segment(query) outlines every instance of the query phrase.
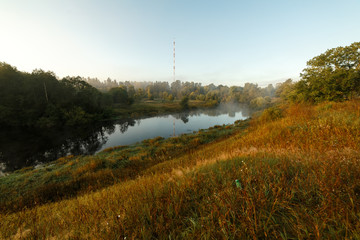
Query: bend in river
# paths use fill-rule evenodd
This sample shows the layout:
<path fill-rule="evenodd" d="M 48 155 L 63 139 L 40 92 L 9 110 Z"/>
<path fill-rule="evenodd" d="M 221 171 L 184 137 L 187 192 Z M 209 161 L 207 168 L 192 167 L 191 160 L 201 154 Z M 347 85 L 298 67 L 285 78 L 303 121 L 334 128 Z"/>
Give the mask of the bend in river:
<path fill-rule="evenodd" d="M 42 132 L 22 131 L 2 131 L 0 134 L 0 177 L 5 172 L 13 171 L 28 166 L 33 166 L 43 163 L 48 162 L 67 155 L 91 155 L 110 147 L 121 145 L 130 145 L 143 140 L 160 136 L 165 138 L 172 137 L 175 129 L 175 135 L 194 132 L 202 129 L 206 129 L 215 125 L 231 124 L 237 120 L 249 118 L 249 111 L 246 106 L 230 105 L 223 105 L 216 108 L 191 111 L 141 119 L 123 119 L 94 126 L 89 126 L 82 128 L 78 127 L 67 131 L 46 131 Z"/>

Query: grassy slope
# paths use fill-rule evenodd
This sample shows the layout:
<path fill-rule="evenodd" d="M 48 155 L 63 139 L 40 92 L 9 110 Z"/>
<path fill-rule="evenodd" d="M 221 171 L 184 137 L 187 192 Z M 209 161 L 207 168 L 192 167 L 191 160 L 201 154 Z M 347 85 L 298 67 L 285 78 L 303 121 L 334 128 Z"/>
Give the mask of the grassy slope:
<path fill-rule="evenodd" d="M 120 146 L 113 148 L 108 148 L 94 156 L 80 156 L 76 157 L 72 156 L 65 157 L 45 165 L 41 168 L 36 169 L 30 167 L 19 170 L 7 176 L 0 179 L 0 210 L 3 212 L 15 212 L 20 210 L 25 207 L 29 208 L 37 205 L 52 202 L 90 192 L 98 189 L 134 178 L 145 173 L 144 171 L 159 163 L 168 161 L 186 152 L 194 151 L 195 149 L 203 144 L 219 140 L 247 127 L 249 120 L 245 121 L 238 121 L 236 125 L 228 126 L 224 125 L 197 132 L 193 134 L 184 134 L 174 138 L 166 139 L 159 137 L 153 139 L 145 140 L 140 143 L 128 146 Z"/>
<path fill-rule="evenodd" d="M 64 239 L 146 239 L 184 238 L 189 239 L 227 239 L 260 238 L 329 239 L 360 238 L 360 100 L 341 103 L 324 103 L 317 106 L 294 105 L 283 110 L 283 117 L 276 119 L 268 112 L 261 117 L 253 120 L 247 129 L 224 139 L 202 145 L 197 150 L 193 148 L 140 170 L 135 178 L 126 179 L 106 188 L 70 199 L 47 204 L 14 213 L 1 214 L 0 234 L 2 238 L 18 238 L 23 237 L 35 239 L 43 238 Z M 234 184 L 235 179 L 239 179 L 240 187 Z"/>

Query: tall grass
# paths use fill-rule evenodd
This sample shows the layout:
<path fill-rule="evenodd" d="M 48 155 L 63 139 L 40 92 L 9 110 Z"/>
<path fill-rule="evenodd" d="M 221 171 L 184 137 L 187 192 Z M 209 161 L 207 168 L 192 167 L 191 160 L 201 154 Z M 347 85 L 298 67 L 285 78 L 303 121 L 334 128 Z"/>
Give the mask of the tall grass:
<path fill-rule="evenodd" d="M 129 146 L 122 146 L 106 149 L 102 152 L 94 156 L 69 156 L 48 164 L 41 168 L 35 169 L 31 167 L 17 171 L 9 176 L 0 178 L 0 210 L 4 212 L 13 212 L 18 211 L 25 207 L 29 208 L 37 205 L 72 197 L 93 191 L 121 182 L 129 180 L 144 174 L 154 166 L 160 165 L 160 163 L 169 161 L 186 152 L 190 152 L 204 144 L 224 138 L 247 126 L 247 121 L 241 121 L 232 126 L 221 126 L 208 130 L 203 130 L 193 134 L 185 134 L 174 138 L 166 139 L 159 137 L 153 139 L 145 140 L 141 143 Z"/>
<path fill-rule="evenodd" d="M 339 103 L 325 103 L 315 106 L 297 105 L 280 107 L 274 111 L 281 114 L 263 112 L 264 115 L 252 120 L 250 127 L 234 135 L 208 143 L 202 142 L 197 149 L 188 147 L 181 148 L 180 152 L 140 170 L 135 177 L 117 182 L 112 186 L 64 200 L 33 207 L 29 209 L 24 208 L 20 211 L 0 214 L 0 238 L 7 239 L 15 238 L 32 239 L 267 239 L 360 239 L 360 233 L 360 121 L 360 103 L 357 99 L 349 102 Z M 161 143 L 162 139 L 157 139 L 144 142 L 154 154 L 164 147 Z M 116 155 L 115 150 L 97 156 L 100 159 Z M 181 138 L 171 140 L 175 150 L 180 146 Z M 96 164 L 82 174 L 96 171 Z M 195 136 L 191 141 L 202 141 L 201 136 Z"/>

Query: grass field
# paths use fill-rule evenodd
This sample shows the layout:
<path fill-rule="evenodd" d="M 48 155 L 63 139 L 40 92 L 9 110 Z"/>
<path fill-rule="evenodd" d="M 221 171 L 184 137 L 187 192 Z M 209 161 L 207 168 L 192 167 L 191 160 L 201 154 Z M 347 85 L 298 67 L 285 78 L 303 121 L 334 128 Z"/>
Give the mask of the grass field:
<path fill-rule="evenodd" d="M 317 105 L 297 105 L 272 107 L 248 122 L 239 122 L 233 126 L 221 126 L 192 135 L 165 140 L 160 138 L 144 141 L 141 146 L 113 148 L 93 157 L 87 156 L 79 158 L 60 159 L 55 163 L 40 170 L 25 169 L 0 179 L 2 198 L 2 212 L 0 216 L 0 239 L 267 239 L 360 239 L 360 100 L 353 100 L 340 103 L 328 102 Z M 32 198 L 27 198 L 29 202 L 17 207 L 13 205 L 26 193 L 20 191 L 41 193 L 41 188 L 22 190 L 21 183 L 25 189 L 31 186 L 43 186 L 47 181 L 51 183 L 58 181 L 71 183 L 52 192 L 59 198 L 45 200 L 49 193 Z M 72 190 L 72 186 L 83 177 L 80 190 Z M 68 190 L 73 193 L 69 195 L 60 195 Z"/>

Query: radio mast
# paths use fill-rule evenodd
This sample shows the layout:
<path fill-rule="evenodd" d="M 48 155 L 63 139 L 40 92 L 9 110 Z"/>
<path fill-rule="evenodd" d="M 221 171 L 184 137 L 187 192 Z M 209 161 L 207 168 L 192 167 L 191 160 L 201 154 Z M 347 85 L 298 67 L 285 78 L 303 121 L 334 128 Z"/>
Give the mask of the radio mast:
<path fill-rule="evenodd" d="M 173 45 L 173 81 L 175 84 L 175 40 L 174 38 Z M 175 137 L 175 117 L 173 120 L 173 137 Z"/>
<path fill-rule="evenodd" d="M 175 39 L 173 42 L 173 82 L 175 82 Z"/>

